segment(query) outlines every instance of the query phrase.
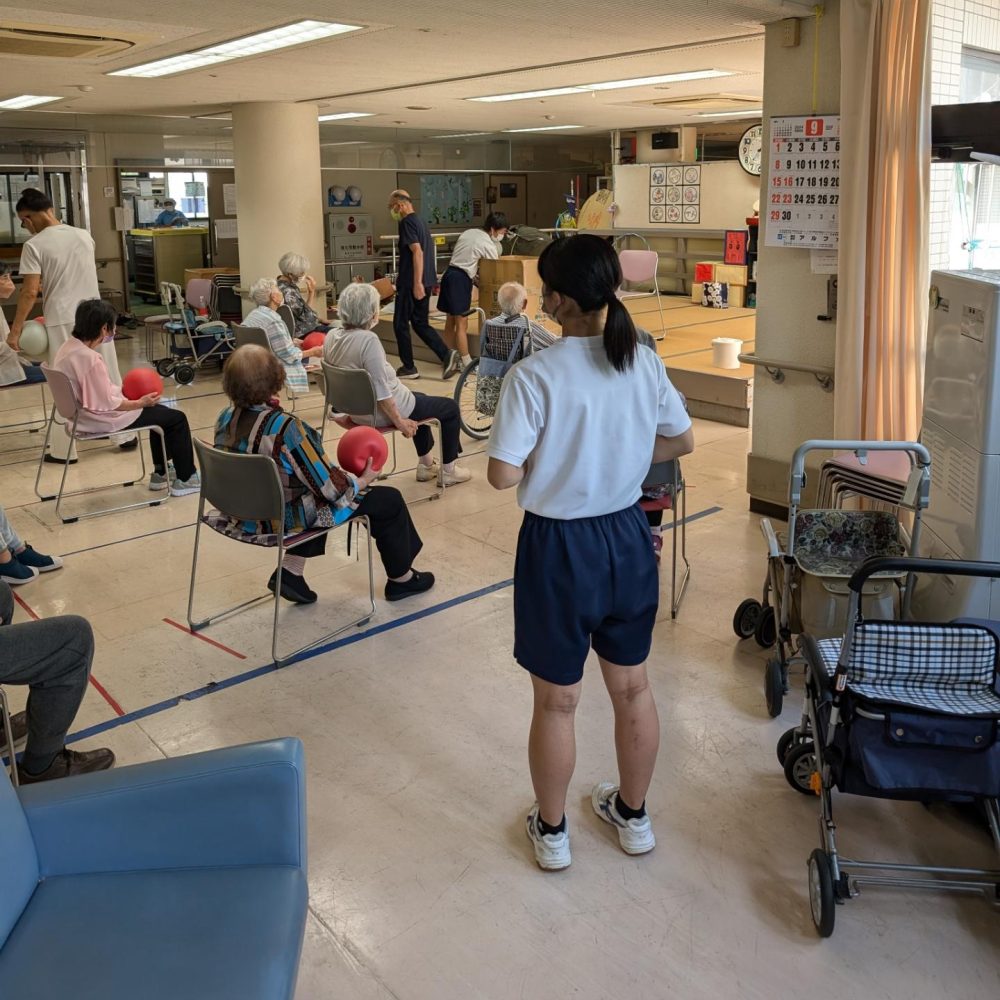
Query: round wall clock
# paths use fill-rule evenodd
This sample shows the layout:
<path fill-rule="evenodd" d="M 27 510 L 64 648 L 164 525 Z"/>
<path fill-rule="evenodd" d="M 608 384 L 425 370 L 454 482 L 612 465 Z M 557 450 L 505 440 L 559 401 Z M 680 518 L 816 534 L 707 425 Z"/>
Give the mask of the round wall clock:
<path fill-rule="evenodd" d="M 761 123 L 750 127 L 743 134 L 740 140 L 738 150 L 738 157 L 741 167 L 751 175 L 760 176 L 762 168 L 762 136 L 763 128 Z"/>

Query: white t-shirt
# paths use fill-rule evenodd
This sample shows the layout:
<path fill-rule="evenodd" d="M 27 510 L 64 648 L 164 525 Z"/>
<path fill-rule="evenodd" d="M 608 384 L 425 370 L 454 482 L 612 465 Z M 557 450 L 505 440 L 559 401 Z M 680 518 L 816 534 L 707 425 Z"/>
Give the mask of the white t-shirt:
<path fill-rule="evenodd" d="M 96 267 L 94 239 L 86 231 L 64 224 L 59 224 L 48 227 L 30 238 L 22 248 L 19 271 L 23 275 L 42 275 L 43 309 L 46 322 L 51 325 L 73 324 L 76 308 L 80 301 L 100 297 Z"/>
<path fill-rule="evenodd" d="M 378 335 L 371 330 L 335 328 L 327 333 L 324 345 L 324 360 L 329 364 L 337 367 L 355 369 L 365 369 L 371 377 L 377 401 L 393 398 L 401 416 L 408 419 L 413 410 L 416 401 L 412 392 L 400 382 L 388 361 Z M 379 408 L 376 426 L 391 426 L 391 420 Z M 358 423 L 371 425 L 371 414 L 349 414 Z"/>
<path fill-rule="evenodd" d="M 475 278 L 478 272 L 479 262 L 482 258 L 499 259 L 501 247 L 495 242 L 484 229 L 470 229 L 463 232 L 457 240 L 449 262 L 449 266 L 459 268 L 466 272 L 470 278 Z"/>
<path fill-rule="evenodd" d="M 550 347 L 519 362 L 505 377 L 487 449 L 488 455 L 517 467 L 525 465 L 525 475 L 518 487 L 518 503 L 523 509 L 556 520 L 601 516 L 628 508 L 639 500 L 642 485 L 651 465 L 655 436 L 679 436 L 692 425 L 679 394 L 668 380 L 662 360 L 653 351 L 639 347 L 632 368 L 619 374 L 607 359 L 601 336 L 585 338 L 563 337 Z"/>

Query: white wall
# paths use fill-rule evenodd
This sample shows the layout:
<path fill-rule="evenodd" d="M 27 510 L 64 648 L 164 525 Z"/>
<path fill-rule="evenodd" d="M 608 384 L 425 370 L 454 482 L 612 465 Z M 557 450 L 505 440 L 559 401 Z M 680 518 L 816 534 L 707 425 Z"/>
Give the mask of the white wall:
<path fill-rule="evenodd" d="M 761 221 L 755 354 L 762 358 L 834 368 L 836 325 L 816 320 L 826 309 L 827 275 L 812 275 L 808 249 L 765 247 L 766 214 Z M 809 438 L 831 438 L 833 426 L 833 395 L 822 390 L 812 375 L 787 373 L 785 383 L 775 384 L 762 368 L 755 377 L 752 422 L 752 452 L 748 459 L 748 491 L 753 499 L 779 504 L 787 502 L 787 466 L 796 447 Z M 797 48 L 782 48 L 780 22 L 766 28 L 763 100 L 767 116 L 811 114 L 813 48 L 811 27 L 801 32 L 802 42 Z M 839 0 L 826 0 L 825 14 L 820 23 L 819 112 L 833 114 L 839 112 L 840 65 Z M 767 191 L 769 157 L 765 156 L 761 190 Z M 764 143 L 769 143 L 768 120 L 765 116 Z"/>

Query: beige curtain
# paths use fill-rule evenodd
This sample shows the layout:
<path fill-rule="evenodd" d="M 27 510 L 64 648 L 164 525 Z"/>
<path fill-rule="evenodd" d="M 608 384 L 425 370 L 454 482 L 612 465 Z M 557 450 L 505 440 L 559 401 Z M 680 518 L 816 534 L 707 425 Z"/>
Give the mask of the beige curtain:
<path fill-rule="evenodd" d="M 923 357 L 927 318 L 929 177 L 930 171 L 930 34 L 931 0 L 841 0 L 841 82 L 842 160 L 836 365 L 835 434 L 838 438 L 914 440 L 919 432 L 923 390 Z"/>

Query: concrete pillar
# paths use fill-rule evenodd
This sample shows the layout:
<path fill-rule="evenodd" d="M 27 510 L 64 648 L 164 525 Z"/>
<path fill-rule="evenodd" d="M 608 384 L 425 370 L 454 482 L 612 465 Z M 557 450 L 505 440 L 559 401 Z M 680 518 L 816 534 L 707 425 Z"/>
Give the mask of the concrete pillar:
<path fill-rule="evenodd" d="M 323 212 L 324 208 L 317 105 L 312 103 L 261 102 L 235 105 L 232 112 L 241 286 L 247 287 L 260 277 L 276 277 L 279 257 L 289 250 L 308 256 L 317 285 L 325 285 Z M 253 304 L 244 299 L 244 316 Z M 323 317 L 325 310 L 320 306 L 316 311 Z"/>

